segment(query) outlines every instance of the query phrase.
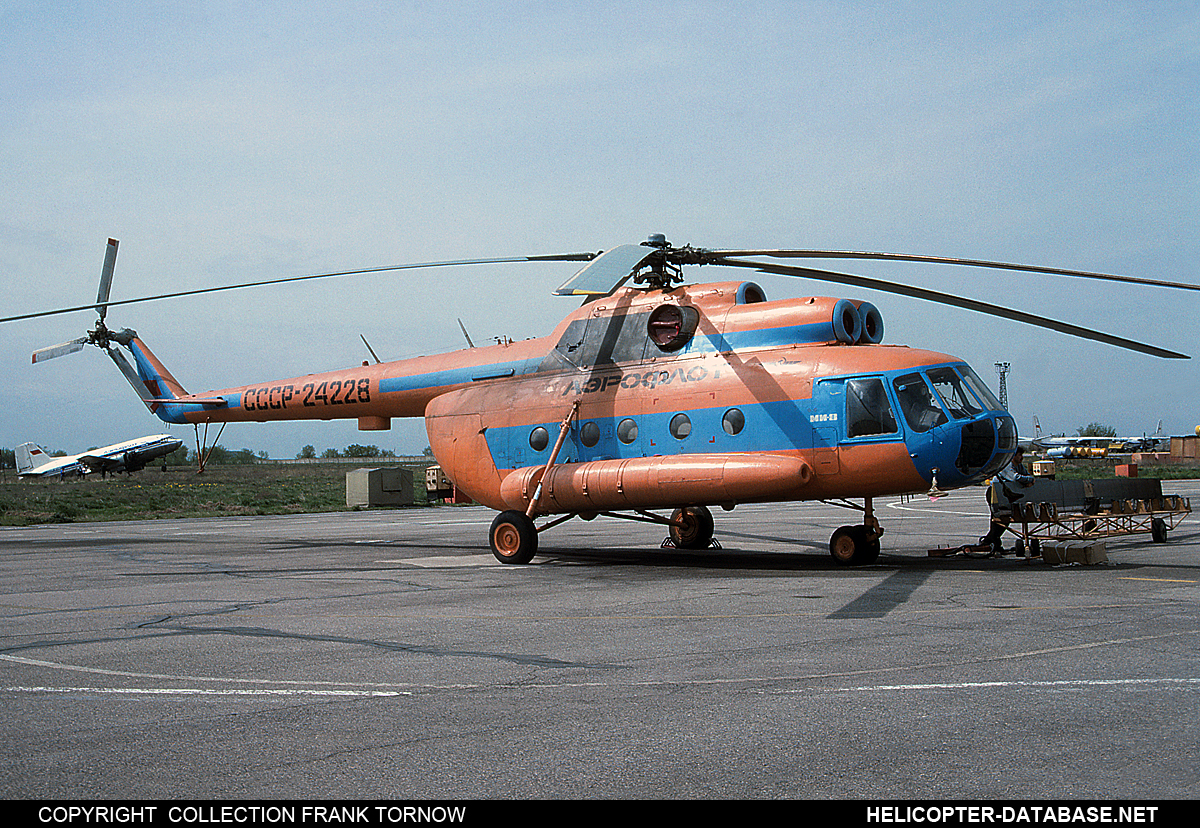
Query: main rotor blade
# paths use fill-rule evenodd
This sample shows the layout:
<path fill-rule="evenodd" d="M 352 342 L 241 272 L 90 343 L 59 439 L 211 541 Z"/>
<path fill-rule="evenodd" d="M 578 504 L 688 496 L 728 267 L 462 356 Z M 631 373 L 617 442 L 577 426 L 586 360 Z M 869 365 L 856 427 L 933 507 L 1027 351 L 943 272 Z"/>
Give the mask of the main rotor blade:
<path fill-rule="evenodd" d="M 987 268 L 1085 278 L 1188 290 L 1200 291 L 1200 285 L 1190 283 L 1150 279 L 1095 272 L 971 259 L 874 252 L 802 250 L 714 250 L 705 252 L 715 258 L 707 263 L 719 264 L 721 259 L 730 256 L 745 258 L 759 256 L 782 258 L 853 259 L 898 261 L 954 265 Z"/>
<path fill-rule="evenodd" d="M 88 337 L 83 337 L 53 346 L 35 351 L 32 356 L 32 363 L 35 364 L 54 358 L 82 350 L 88 341 Z"/>
<path fill-rule="evenodd" d="M 110 238 L 107 244 L 106 253 L 98 290 L 96 307 L 101 321 L 105 319 L 118 246 L 118 240 Z"/>
<path fill-rule="evenodd" d="M 238 289 L 345 276 L 378 273 L 410 269 L 527 262 L 588 261 L 596 257 L 597 253 L 574 253 L 570 254 L 460 260 L 404 264 L 288 277 L 174 292 L 123 300 L 99 302 L 94 305 L 84 305 L 0 318 L 0 323 L 57 315 L 95 308 L 99 310 L 103 308 Z"/>
<path fill-rule="evenodd" d="M 555 295 L 607 295 L 627 279 L 642 261 L 657 251 L 639 244 L 627 244 L 618 246 L 598 255 L 555 291 Z"/>
<path fill-rule="evenodd" d="M 1162 358 L 1189 359 L 1188 355 L 1021 311 L 910 285 L 887 282 L 873 278 L 803 267 L 726 259 L 721 259 L 720 264 L 754 269 L 764 272 L 857 286 L 925 300 L 1024 323 Z"/>

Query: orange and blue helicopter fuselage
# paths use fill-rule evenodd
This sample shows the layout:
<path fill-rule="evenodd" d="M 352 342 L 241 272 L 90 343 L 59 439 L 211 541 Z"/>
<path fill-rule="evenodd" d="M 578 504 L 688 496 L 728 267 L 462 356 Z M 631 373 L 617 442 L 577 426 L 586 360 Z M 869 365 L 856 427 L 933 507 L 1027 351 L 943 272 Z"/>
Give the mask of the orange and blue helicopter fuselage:
<path fill-rule="evenodd" d="M 820 297 L 767 301 L 754 282 L 734 282 L 655 289 L 623 288 L 580 306 L 546 337 L 260 383 L 189 395 L 138 337 L 128 343 L 155 414 L 168 423 L 261 422 L 308 419 L 357 419 L 361 430 L 385 430 L 396 417 L 424 417 L 434 457 L 459 490 L 492 509 L 587 515 L 612 510 L 887 496 L 960 487 L 989 478 L 1010 459 L 1017 443 L 1016 424 L 969 365 L 949 355 L 882 343 L 882 319 L 871 304 Z"/>

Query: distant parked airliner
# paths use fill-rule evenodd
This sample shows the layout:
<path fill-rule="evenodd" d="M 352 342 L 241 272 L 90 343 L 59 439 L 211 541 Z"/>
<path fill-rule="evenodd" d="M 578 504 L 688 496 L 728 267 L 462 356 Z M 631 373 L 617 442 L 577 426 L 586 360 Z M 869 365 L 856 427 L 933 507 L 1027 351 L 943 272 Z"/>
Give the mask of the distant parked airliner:
<path fill-rule="evenodd" d="M 74 455 L 57 457 L 49 455 L 44 449 L 33 443 L 26 443 L 18 446 L 15 453 L 19 477 L 79 476 L 99 471 L 102 475 L 121 471 L 130 472 L 142 469 L 148 462 L 171 453 L 183 445 L 182 440 L 167 434 L 158 434 L 139 438 Z"/>

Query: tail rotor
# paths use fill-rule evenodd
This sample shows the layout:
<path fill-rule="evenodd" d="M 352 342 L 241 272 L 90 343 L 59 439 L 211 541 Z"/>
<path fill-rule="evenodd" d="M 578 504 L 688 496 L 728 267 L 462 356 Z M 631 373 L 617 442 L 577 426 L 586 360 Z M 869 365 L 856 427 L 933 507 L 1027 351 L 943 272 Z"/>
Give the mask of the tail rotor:
<path fill-rule="evenodd" d="M 105 324 L 118 246 L 118 240 L 109 238 L 98 289 L 95 308 L 98 314 L 98 318 L 95 327 L 84 336 L 53 346 L 35 351 L 32 358 L 34 364 L 82 350 L 85 345 L 93 345 L 110 351 L 110 343 L 126 332 L 115 333 L 109 330 Z"/>
<path fill-rule="evenodd" d="M 34 364 L 82 350 L 84 346 L 90 342 L 90 336 L 86 336 L 56 345 L 35 351 L 32 356 L 32 362 Z"/>
<path fill-rule="evenodd" d="M 113 343 L 128 345 L 137 334 L 128 328 L 113 332 L 105 324 L 119 240 L 109 238 L 99 283 L 95 307 L 98 315 L 95 327 L 82 337 L 35 351 L 31 360 L 35 364 L 82 350 L 87 345 L 93 345 L 104 350 L 144 401 L 149 399 L 148 391 L 135 370 L 118 348 L 113 348 Z"/>

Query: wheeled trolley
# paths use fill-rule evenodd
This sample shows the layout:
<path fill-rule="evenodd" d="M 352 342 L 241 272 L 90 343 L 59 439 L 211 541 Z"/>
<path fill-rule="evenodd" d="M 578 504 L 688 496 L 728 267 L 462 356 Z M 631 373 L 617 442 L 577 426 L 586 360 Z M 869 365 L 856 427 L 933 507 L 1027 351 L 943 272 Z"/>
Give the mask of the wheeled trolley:
<path fill-rule="evenodd" d="M 1013 519 L 1008 528 L 1031 555 L 1040 554 L 1041 544 L 1047 542 L 1101 540 L 1116 536 L 1150 534 L 1154 542 L 1166 542 L 1169 531 L 1174 530 L 1191 511 L 1190 499 L 1176 495 L 1163 495 L 1161 480 L 1152 478 L 1116 478 L 1112 479 L 1061 481 L 1039 480 L 1018 492 L 1021 498 L 1012 503 Z"/>

